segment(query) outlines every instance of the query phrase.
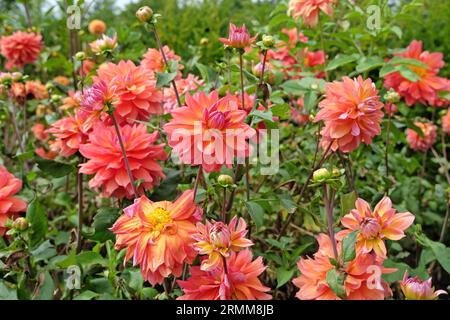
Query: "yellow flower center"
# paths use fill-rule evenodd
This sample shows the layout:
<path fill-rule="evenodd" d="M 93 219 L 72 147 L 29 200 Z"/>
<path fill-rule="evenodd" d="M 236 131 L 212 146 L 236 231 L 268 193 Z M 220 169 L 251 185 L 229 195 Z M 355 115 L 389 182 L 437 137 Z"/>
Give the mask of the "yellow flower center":
<path fill-rule="evenodd" d="M 172 222 L 172 220 L 168 211 L 162 208 L 159 207 L 152 211 L 148 217 L 149 222 L 152 226 L 152 231 L 156 231 L 160 233 L 162 231 L 163 231 L 166 226 Z"/>
<path fill-rule="evenodd" d="M 427 71 L 425 68 L 417 66 L 410 66 L 409 68 L 418 75 L 422 78 L 426 77 Z"/>

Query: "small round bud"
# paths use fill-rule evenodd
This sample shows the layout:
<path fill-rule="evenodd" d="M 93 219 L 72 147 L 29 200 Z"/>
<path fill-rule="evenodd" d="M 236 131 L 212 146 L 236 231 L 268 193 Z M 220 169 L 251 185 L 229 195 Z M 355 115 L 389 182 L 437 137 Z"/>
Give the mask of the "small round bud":
<path fill-rule="evenodd" d="M 12 80 L 12 76 L 11 73 L 7 72 L 5 73 L 1 73 L 0 71 L 0 83 L 2 83 L 7 82 Z"/>
<path fill-rule="evenodd" d="M 332 170 L 332 175 L 333 177 L 337 177 L 341 176 L 341 170 L 337 169 L 339 168 L 334 167 Z"/>
<path fill-rule="evenodd" d="M 47 82 L 45 86 L 45 87 L 48 91 L 54 89 L 54 84 L 51 82 Z"/>
<path fill-rule="evenodd" d="M 51 100 L 54 102 L 58 102 L 63 98 L 59 95 L 55 94 L 51 96 Z"/>
<path fill-rule="evenodd" d="M 220 186 L 221 185 L 223 187 L 227 187 L 232 185 L 233 183 L 233 178 L 231 176 L 222 174 L 224 175 L 219 175 L 218 180 L 217 180 Z"/>
<path fill-rule="evenodd" d="M 81 61 L 85 60 L 86 58 L 86 53 L 82 51 L 78 52 L 75 55 L 76 60 Z"/>
<path fill-rule="evenodd" d="M 200 45 L 205 46 L 209 44 L 209 39 L 207 38 L 202 38 L 200 41 Z"/>
<path fill-rule="evenodd" d="M 331 176 L 331 174 L 328 169 L 324 168 L 321 168 L 313 172 L 313 181 L 316 182 L 322 182 L 330 178 Z"/>
<path fill-rule="evenodd" d="M 23 231 L 27 229 L 29 225 L 27 219 L 24 217 L 19 217 L 14 221 L 12 225 L 13 229 L 20 231 Z"/>
<path fill-rule="evenodd" d="M 21 80 L 23 76 L 24 75 L 20 72 L 13 72 L 11 75 L 12 80 L 16 82 Z"/>
<path fill-rule="evenodd" d="M 395 90 L 391 88 L 384 96 L 384 98 L 388 103 L 393 104 L 398 103 L 400 100 L 400 96 Z"/>
<path fill-rule="evenodd" d="M 153 11 L 150 7 L 146 6 L 139 8 L 136 12 L 136 16 L 139 21 L 143 23 L 149 22 L 151 19 L 153 15 Z"/>
<path fill-rule="evenodd" d="M 265 47 L 269 47 L 269 48 L 274 46 L 275 42 L 275 40 L 273 36 L 269 35 L 263 35 L 262 40 L 263 44 Z"/>
<path fill-rule="evenodd" d="M 318 89 L 318 85 L 316 83 L 312 83 L 314 84 L 311 84 L 311 89 L 313 90 L 317 90 Z"/>

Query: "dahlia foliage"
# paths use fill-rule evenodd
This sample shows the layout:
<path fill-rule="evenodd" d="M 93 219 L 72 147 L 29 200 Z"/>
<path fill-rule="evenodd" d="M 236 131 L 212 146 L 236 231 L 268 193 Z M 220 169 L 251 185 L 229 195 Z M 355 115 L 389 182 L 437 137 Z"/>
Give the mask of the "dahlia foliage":
<path fill-rule="evenodd" d="M 422 17 L 424 28 L 403 29 L 409 10 L 425 10 L 429 17 L 428 6 L 410 6 L 401 2 L 384 7 L 383 23 L 374 29 L 360 23 L 370 12 L 356 1 L 322 0 L 291 0 L 275 6 L 272 2 L 247 1 L 240 9 L 246 25 L 221 21 L 215 9 L 226 7 L 225 3 L 186 3 L 176 8 L 176 20 L 164 1 L 160 4 L 168 19 L 148 7 L 141 7 L 131 21 L 129 12 L 108 12 L 112 20 L 88 19 L 62 37 L 59 24 L 48 21 L 50 12 L 32 18 L 40 9 L 28 1 L 19 2 L 25 10 L 11 10 L 17 19 L 5 18 L 0 41 L 0 297 L 40 299 L 284 300 L 432 300 L 445 299 L 449 283 L 448 235 L 450 204 L 449 139 L 450 131 L 450 82 L 445 62 L 446 43 L 430 36 Z M 64 270 L 79 267 L 79 286 L 73 289 Z M 201 20 L 182 13 L 201 11 Z M 82 19 L 96 16 L 86 7 Z"/>

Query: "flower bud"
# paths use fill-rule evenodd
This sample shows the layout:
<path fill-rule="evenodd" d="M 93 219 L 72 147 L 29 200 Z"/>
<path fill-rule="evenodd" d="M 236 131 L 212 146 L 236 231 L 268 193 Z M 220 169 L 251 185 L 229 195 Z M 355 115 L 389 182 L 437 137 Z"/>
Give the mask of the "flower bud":
<path fill-rule="evenodd" d="M 29 225 L 27 219 L 24 217 L 19 217 L 14 221 L 12 225 L 13 229 L 20 231 L 23 231 L 27 229 Z"/>
<path fill-rule="evenodd" d="M 8 72 L 4 73 L 0 72 L 0 83 L 2 83 L 7 82 L 12 80 L 12 76 L 11 73 Z"/>
<path fill-rule="evenodd" d="M 220 186 L 221 185 L 223 187 L 227 187 L 232 185 L 233 183 L 233 178 L 231 176 L 222 174 L 224 175 L 219 175 L 218 180 L 217 180 Z"/>
<path fill-rule="evenodd" d="M 13 72 L 11 75 L 13 81 L 16 82 L 21 80 L 23 76 L 24 75 L 20 72 Z"/>
<path fill-rule="evenodd" d="M 393 104 L 398 103 L 400 100 L 400 96 L 395 90 L 391 88 L 384 96 L 384 98 L 388 103 Z"/>
<path fill-rule="evenodd" d="M 202 38 L 200 41 L 200 45 L 205 46 L 209 44 L 209 39 L 207 38 Z"/>
<path fill-rule="evenodd" d="M 270 48 L 274 46 L 275 42 L 275 40 L 273 36 L 269 35 L 263 35 L 262 40 L 264 46 Z"/>
<path fill-rule="evenodd" d="M 81 61 L 85 60 L 86 59 L 86 55 L 85 52 L 81 51 L 79 53 L 78 51 L 75 55 L 76 60 Z"/>
<path fill-rule="evenodd" d="M 52 103 L 53 102 L 57 103 L 58 102 L 63 98 L 59 95 L 55 94 L 51 96 Z"/>
<path fill-rule="evenodd" d="M 337 169 L 339 168 L 334 167 L 332 170 L 332 175 L 333 177 L 337 177 L 341 176 L 341 170 Z"/>
<path fill-rule="evenodd" d="M 153 15 L 153 11 L 150 7 L 146 6 L 139 8 L 136 12 L 136 16 L 139 21 L 143 23 L 149 22 L 151 19 Z"/>
<path fill-rule="evenodd" d="M 331 174 L 328 169 L 324 168 L 321 168 L 313 172 L 313 181 L 316 182 L 322 182 L 330 178 L 331 176 Z"/>

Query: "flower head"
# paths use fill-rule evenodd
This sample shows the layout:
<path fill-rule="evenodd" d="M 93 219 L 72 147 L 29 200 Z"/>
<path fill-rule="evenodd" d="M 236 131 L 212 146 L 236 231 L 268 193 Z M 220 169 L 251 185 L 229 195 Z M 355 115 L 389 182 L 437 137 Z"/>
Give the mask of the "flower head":
<path fill-rule="evenodd" d="M 431 53 L 427 51 L 422 51 L 422 41 L 413 40 L 404 52 L 395 54 L 395 56 L 418 60 L 425 66 L 416 65 L 406 66 L 418 75 L 421 79 L 414 82 L 404 77 L 398 71 L 388 74 L 385 78 L 384 85 L 387 89 L 392 88 L 400 94 L 405 100 L 408 105 L 411 106 L 419 102 L 423 104 L 429 104 L 433 106 L 437 105 L 439 100 L 438 91 L 449 91 L 450 87 L 448 79 L 437 77 L 439 70 L 444 66 L 443 53 Z"/>
<path fill-rule="evenodd" d="M 432 123 L 428 122 L 419 122 L 417 121 L 413 123 L 422 131 L 423 137 L 418 133 L 412 129 L 408 128 L 406 131 L 406 135 L 407 141 L 411 149 L 419 151 L 425 152 L 432 147 L 436 140 L 437 132 L 437 126 Z"/>
<path fill-rule="evenodd" d="M 141 62 L 141 66 L 148 70 L 152 73 L 152 77 L 156 79 L 156 73 L 163 73 L 165 66 L 165 62 L 161 53 L 161 51 L 153 48 L 149 48 L 147 52 L 145 53 Z M 184 66 L 180 63 L 181 57 L 175 54 L 176 53 L 167 46 L 163 46 L 163 50 L 168 61 L 168 62 L 172 61 L 176 61 L 178 64 L 178 71 L 176 79 L 181 78 L 181 71 L 183 70 Z"/>
<path fill-rule="evenodd" d="M 49 96 L 48 92 L 45 86 L 38 80 L 34 80 L 36 81 L 26 81 L 25 84 L 25 88 L 28 100 L 35 99 L 40 100 L 47 99 Z"/>
<path fill-rule="evenodd" d="M 305 26 L 312 27 L 316 27 L 318 22 L 319 16 L 319 12 L 323 11 L 326 15 L 331 16 L 333 15 L 333 4 L 337 3 L 337 0 L 290 0 L 289 5 L 288 14 L 292 16 L 295 20 L 302 18 Z"/>
<path fill-rule="evenodd" d="M 107 197 L 113 196 L 120 199 L 125 198 L 131 199 L 134 197 L 133 188 L 126 170 L 125 162 L 117 136 L 115 128 L 111 126 L 107 126 L 102 122 L 98 122 L 94 124 L 92 131 L 89 135 L 89 141 L 80 147 L 80 153 L 89 160 L 81 165 L 80 172 L 86 174 L 94 174 L 94 176 L 89 182 L 89 187 L 95 189 L 101 189 L 102 196 Z M 132 174 L 135 180 L 141 180 L 138 190 L 141 194 L 146 190 L 151 190 L 153 186 L 158 185 L 164 176 L 162 169 L 157 160 L 165 160 L 167 156 L 164 150 L 164 144 L 154 145 L 158 137 L 158 132 L 148 133 L 144 124 L 132 125 L 124 124 L 120 129 L 121 134 Z"/>
<path fill-rule="evenodd" d="M 344 296 L 340 297 L 333 291 L 327 281 L 327 275 L 329 271 L 336 267 L 330 262 L 330 258 L 334 258 L 334 255 L 330 238 L 324 234 L 320 234 L 316 237 L 319 244 L 319 250 L 315 253 L 313 258 L 301 258 L 297 264 L 300 271 L 301 275 L 293 280 L 294 285 L 300 289 L 295 296 L 302 300 L 338 300 L 342 299 L 351 300 L 383 300 L 384 298 L 393 295 L 388 285 L 382 278 L 372 283 L 374 268 L 378 269 L 380 275 L 394 271 L 396 270 L 384 268 L 374 254 L 359 254 L 352 260 L 348 262 L 344 268 L 343 272 L 338 271 L 343 278 L 341 283 Z M 342 241 L 337 241 L 337 247 L 339 254 L 341 251 Z"/>
<path fill-rule="evenodd" d="M 70 81 L 67 77 L 63 76 L 57 76 L 53 79 L 53 83 L 54 82 L 63 86 L 68 86 L 70 85 Z"/>
<path fill-rule="evenodd" d="M 203 80 L 200 79 L 196 76 L 192 74 L 188 74 L 187 78 L 181 78 L 175 80 L 179 95 L 184 96 L 185 94 L 198 89 L 198 88 L 204 84 Z M 169 113 L 174 109 L 178 108 L 178 103 L 175 92 L 172 86 L 165 89 L 164 92 L 164 104 L 163 108 L 165 113 Z"/>
<path fill-rule="evenodd" d="M 29 33 L 18 31 L 9 36 L 4 36 L 0 38 L 0 52 L 7 60 L 6 67 L 9 71 L 14 67 L 23 68 L 25 64 L 30 64 L 34 63 L 37 59 L 43 47 L 42 40 L 42 36 L 38 34 L 33 33 Z"/>
<path fill-rule="evenodd" d="M 201 219 L 202 209 L 195 204 L 193 190 L 187 190 L 174 202 L 167 201 L 153 202 L 143 196 L 135 200 L 134 204 L 124 209 L 124 213 L 114 224 L 111 229 L 116 235 L 116 249 L 126 248 L 125 262 L 133 257 L 133 266 L 139 265 L 143 278 L 153 285 L 162 283 L 165 278 L 172 274 L 177 278 L 181 275 L 184 263 L 192 263 L 197 255 L 192 246 L 193 241 L 191 237 L 195 230 L 195 222 Z"/>
<path fill-rule="evenodd" d="M 432 277 L 425 281 L 421 280 L 418 276 L 414 277 L 408 278 L 408 273 L 406 270 L 403 279 L 400 283 L 400 286 L 406 300 L 434 300 L 438 299 L 439 295 L 443 294 L 447 294 L 447 292 L 443 290 L 439 290 L 435 291 L 434 287 L 432 287 Z"/>
<path fill-rule="evenodd" d="M 450 135 L 450 108 L 449 108 L 446 113 L 442 118 L 442 125 L 443 131 Z"/>
<path fill-rule="evenodd" d="M 90 21 L 88 27 L 88 29 L 91 34 L 98 35 L 104 34 L 106 30 L 106 25 L 104 21 L 97 19 L 93 19 L 95 20 Z"/>
<path fill-rule="evenodd" d="M 114 50 L 117 46 L 117 33 L 115 33 L 113 38 L 111 38 L 103 34 L 102 38 L 96 40 L 90 43 L 89 45 L 91 48 L 92 52 L 96 53 L 97 54 L 102 54 L 106 52 L 110 52 Z"/>
<path fill-rule="evenodd" d="M 0 165 L 0 236 L 4 235 L 7 229 L 5 225 L 8 219 L 13 220 L 18 217 L 18 214 L 25 211 L 27 206 L 24 201 L 14 196 L 15 194 L 19 192 L 22 187 L 22 181 L 17 178 L 12 174 L 4 167 Z"/>
<path fill-rule="evenodd" d="M 389 197 L 384 197 L 375 207 L 372 212 L 369 204 L 359 197 L 354 204 L 356 208 L 351 210 L 349 214 L 345 215 L 341 220 L 342 225 L 347 229 L 338 233 L 337 238 L 342 238 L 349 233 L 356 230 L 359 231 L 357 238 L 356 248 L 357 252 L 367 253 L 374 251 L 378 257 L 385 258 L 387 253 L 386 247 L 384 241 L 385 239 L 396 240 L 400 240 L 405 236 L 404 231 L 414 222 L 415 216 L 409 212 L 396 213 L 396 209 L 392 208 L 392 203 Z"/>
<path fill-rule="evenodd" d="M 223 266 L 217 268 L 210 271 L 203 271 L 200 267 L 196 266 L 190 268 L 191 276 L 187 281 L 177 281 L 185 294 L 177 299 L 182 300 L 269 300 L 273 297 L 268 293 L 270 289 L 262 284 L 258 278 L 265 270 L 261 256 L 252 262 L 252 254 L 250 250 L 246 249 L 239 252 L 232 252 L 229 258 L 226 258 L 227 268 L 225 273 Z"/>
<path fill-rule="evenodd" d="M 201 266 L 201 270 L 208 271 L 222 266 L 222 259 L 230 256 L 231 252 L 239 250 L 253 245 L 252 241 L 245 238 L 246 233 L 247 233 L 245 220 L 234 216 L 228 225 L 222 222 L 211 221 L 213 222 L 206 221 L 205 226 L 201 223 L 197 223 L 197 232 L 192 236 L 196 241 L 194 247 L 200 255 L 208 255 L 208 258 L 203 260 Z"/>
<path fill-rule="evenodd" d="M 376 88 L 371 79 L 363 80 L 362 76 L 352 80 L 348 77 L 344 77 L 342 81 L 335 81 L 326 85 L 326 98 L 319 103 L 320 110 L 314 120 L 315 122 L 323 120 L 325 125 L 321 132 L 322 136 L 322 145 L 325 149 L 332 142 L 331 147 L 333 151 L 340 150 L 343 152 L 350 152 L 356 149 L 361 142 L 368 144 L 372 143 L 373 137 L 381 133 L 381 129 L 380 124 L 384 114 L 381 110 L 383 106 Z"/>
<path fill-rule="evenodd" d="M 36 139 L 42 142 L 45 142 L 49 139 L 47 131 L 46 133 L 46 128 L 44 124 L 40 123 L 37 123 L 32 126 L 31 130 L 34 135 Z"/>
<path fill-rule="evenodd" d="M 238 27 L 230 22 L 229 29 L 229 34 L 228 39 L 224 38 L 220 38 L 219 40 L 226 45 L 233 48 L 238 49 L 244 49 L 252 45 L 255 40 L 256 40 L 257 36 L 251 37 L 244 23 L 242 27 Z"/>
<path fill-rule="evenodd" d="M 193 165 L 201 165 L 206 172 L 217 171 L 224 165 L 231 168 L 234 155 L 243 158 L 248 156 L 249 145 L 246 140 L 255 135 L 255 130 L 245 123 L 246 112 L 241 109 L 227 97 L 219 99 L 217 90 L 208 95 L 203 92 L 199 92 L 192 95 L 186 94 L 186 106 L 172 110 L 172 120 L 163 127 L 169 138 L 169 145 L 173 148 L 173 152 L 179 156 L 182 163 Z"/>
<path fill-rule="evenodd" d="M 151 79 L 151 73 L 146 69 L 141 66 L 137 66 L 131 61 L 121 61 L 117 64 L 109 63 L 102 66 L 98 69 L 98 76 L 94 78 L 94 82 L 103 81 L 107 84 L 109 88 L 115 88 L 114 93 L 117 99 L 113 102 L 115 110 L 114 114 L 119 123 L 127 122 L 132 123 L 136 120 L 148 121 L 150 114 L 157 114 L 161 113 L 161 104 L 162 96 L 161 91 L 156 88 L 156 82 Z"/>

